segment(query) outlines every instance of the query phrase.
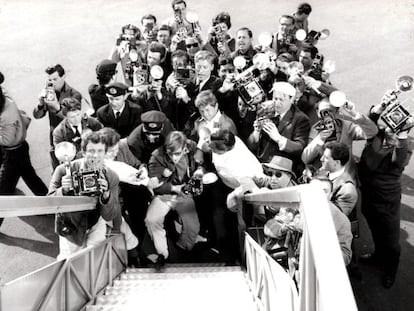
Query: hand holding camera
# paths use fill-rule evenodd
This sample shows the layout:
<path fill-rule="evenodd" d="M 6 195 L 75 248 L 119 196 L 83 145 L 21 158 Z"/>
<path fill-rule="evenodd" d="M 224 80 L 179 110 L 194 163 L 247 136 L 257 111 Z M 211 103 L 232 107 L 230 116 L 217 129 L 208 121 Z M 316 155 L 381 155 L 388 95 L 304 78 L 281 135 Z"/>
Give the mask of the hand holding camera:
<path fill-rule="evenodd" d="M 62 177 L 61 181 L 61 185 L 63 194 L 68 194 L 72 189 L 73 191 L 73 187 L 72 176 L 70 174 L 66 174 L 66 175 Z"/>
<path fill-rule="evenodd" d="M 175 94 L 177 99 L 181 99 L 183 102 L 188 103 L 190 101 L 190 97 L 189 97 L 187 92 L 185 88 L 181 85 L 177 87 L 176 90 Z"/>
<path fill-rule="evenodd" d="M 334 130 L 330 129 L 326 129 L 322 130 L 319 134 L 319 138 L 324 142 L 325 142 L 334 134 Z"/>
<path fill-rule="evenodd" d="M 184 184 L 180 184 L 182 185 L 173 185 L 171 188 L 171 192 L 172 192 L 176 194 L 181 194 L 183 193 L 182 190 L 184 186 Z"/>
<path fill-rule="evenodd" d="M 230 73 L 228 74 L 227 74 L 220 89 L 220 92 L 224 93 L 230 91 L 234 90 L 235 82 L 234 83 L 235 78 L 234 73 Z"/>
<path fill-rule="evenodd" d="M 355 118 L 357 115 L 358 114 L 356 110 L 355 105 L 353 102 L 347 101 L 346 102 L 341 108 L 340 111 L 343 114 L 348 115 L 353 118 Z"/>
<path fill-rule="evenodd" d="M 52 83 L 47 83 L 47 84 L 46 88 L 42 90 L 39 96 L 40 104 L 42 105 L 46 104 L 49 108 L 59 111 L 60 109 L 60 105 L 57 99 L 56 93 L 54 89 L 54 87 Z"/>
<path fill-rule="evenodd" d="M 278 143 L 281 137 L 281 136 L 276 126 L 273 122 L 265 122 L 262 128 L 263 130 L 271 139 L 277 143 Z"/>

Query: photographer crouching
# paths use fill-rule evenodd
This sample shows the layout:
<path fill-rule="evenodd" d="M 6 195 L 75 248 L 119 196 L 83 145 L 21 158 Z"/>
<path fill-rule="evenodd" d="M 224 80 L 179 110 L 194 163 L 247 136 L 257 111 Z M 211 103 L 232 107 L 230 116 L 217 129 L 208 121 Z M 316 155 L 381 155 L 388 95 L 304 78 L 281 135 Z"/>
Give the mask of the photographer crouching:
<path fill-rule="evenodd" d="M 94 246 L 105 240 L 106 236 L 106 221 L 113 221 L 113 230 L 119 231 L 122 222 L 121 213 L 118 197 L 118 188 L 119 180 L 117 174 L 104 166 L 104 160 L 107 149 L 105 142 L 105 137 L 96 132 L 92 132 L 82 137 L 81 148 L 84 154 L 83 158 L 59 165 L 55 170 L 50 183 L 48 195 L 61 196 L 68 196 L 85 195 L 98 197 L 95 210 L 57 214 L 56 219 L 56 230 L 59 235 L 59 251 L 58 260 L 76 252 L 85 247 Z"/>

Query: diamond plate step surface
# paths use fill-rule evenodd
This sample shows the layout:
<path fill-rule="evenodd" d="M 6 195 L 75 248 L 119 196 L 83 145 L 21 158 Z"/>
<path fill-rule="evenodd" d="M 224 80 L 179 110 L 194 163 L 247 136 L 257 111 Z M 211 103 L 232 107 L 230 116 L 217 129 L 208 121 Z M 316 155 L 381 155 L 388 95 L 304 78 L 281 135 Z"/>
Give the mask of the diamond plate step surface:
<path fill-rule="evenodd" d="M 183 311 L 206 310 L 226 310 L 249 311 L 258 310 L 255 303 L 244 273 L 241 267 L 235 266 L 230 267 L 215 265 L 204 266 L 194 265 L 168 265 L 160 272 L 153 269 L 128 269 L 126 273 L 122 274 L 119 279 L 114 281 L 113 286 L 107 287 L 102 295 L 97 298 L 94 306 L 88 306 L 86 310 L 93 311 L 99 310 L 103 311 L 132 310 L 178 310 Z"/>

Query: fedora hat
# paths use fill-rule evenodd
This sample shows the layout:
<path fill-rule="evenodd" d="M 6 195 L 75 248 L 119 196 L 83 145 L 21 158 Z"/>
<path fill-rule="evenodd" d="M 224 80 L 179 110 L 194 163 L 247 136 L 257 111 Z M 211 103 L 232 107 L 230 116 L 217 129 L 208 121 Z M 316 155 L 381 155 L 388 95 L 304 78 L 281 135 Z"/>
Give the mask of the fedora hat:
<path fill-rule="evenodd" d="M 273 156 L 273 157 L 269 163 L 263 163 L 262 165 L 265 167 L 290 173 L 292 175 L 296 178 L 295 174 L 293 173 L 292 168 L 293 163 L 292 160 L 289 159 L 284 157 L 278 156 Z"/>

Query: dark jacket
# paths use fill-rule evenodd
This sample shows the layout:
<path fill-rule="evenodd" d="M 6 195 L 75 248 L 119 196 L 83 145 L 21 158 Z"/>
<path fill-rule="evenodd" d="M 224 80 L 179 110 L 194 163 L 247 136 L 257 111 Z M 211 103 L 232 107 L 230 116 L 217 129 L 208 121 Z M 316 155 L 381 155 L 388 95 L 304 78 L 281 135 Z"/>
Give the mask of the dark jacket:
<path fill-rule="evenodd" d="M 182 178 L 180 178 L 177 167 L 171 160 L 166 151 L 164 146 L 157 149 L 153 152 L 150 160 L 148 166 L 149 177 L 159 177 L 157 178 L 164 183 L 161 186 L 153 190 L 155 194 L 170 194 L 173 185 L 178 185 L 186 183 L 190 178 L 194 172 L 197 168 L 202 162 L 200 159 L 196 159 L 196 155 L 200 155 L 197 151 L 196 143 L 188 139 L 187 143 L 188 153 L 182 156 L 187 163 L 186 168 L 180 168 L 186 170 L 186 172 Z M 173 173 L 169 176 L 166 176 L 166 169 Z M 180 161 L 181 165 L 184 162 Z"/>
<path fill-rule="evenodd" d="M 89 86 L 88 90 L 91 100 L 92 105 L 95 112 L 95 114 L 100 107 L 104 106 L 109 103 L 108 99 L 106 95 L 106 87 L 102 85 L 93 84 Z"/>
<path fill-rule="evenodd" d="M 36 105 L 33 111 L 33 115 L 35 119 L 39 119 L 44 117 L 47 113 L 49 114 L 50 134 L 50 143 L 53 147 L 53 140 L 52 135 L 53 131 L 58 124 L 62 121 L 64 117 L 61 111 L 55 111 L 49 108 L 45 102 L 41 108 L 39 105 Z M 59 102 L 61 104 L 63 99 L 68 98 L 74 98 L 81 101 L 82 95 L 76 90 L 70 86 L 65 82 L 60 92 L 56 92 L 56 95 Z M 43 99 L 39 100 L 43 102 Z"/>
<path fill-rule="evenodd" d="M 76 151 L 80 153 L 81 147 L 81 141 L 80 137 L 75 137 L 75 135 L 70 124 L 69 123 L 66 118 L 53 130 L 53 142 L 54 146 L 61 142 L 65 141 L 73 143 L 76 147 Z M 89 129 L 93 131 L 99 131 L 103 126 L 99 121 L 92 117 L 84 116 L 81 121 L 82 131 Z"/>
<path fill-rule="evenodd" d="M 248 140 L 248 144 L 251 150 L 253 150 L 261 163 L 270 162 L 273 156 L 278 155 L 291 159 L 294 162 L 293 167 L 296 168 L 295 173 L 300 174 L 298 166 L 301 166 L 301 154 L 307 143 L 310 129 L 310 125 L 307 116 L 294 105 L 293 104 L 280 121 L 277 127 L 281 135 L 288 139 L 284 150 L 279 150 L 279 145 L 270 138 L 267 134 L 262 131 L 258 142 L 254 142 L 251 134 Z"/>
<path fill-rule="evenodd" d="M 117 120 L 112 109 L 110 105 L 108 104 L 100 108 L 97 112 L 97 117 L 100 122 L 106 127 L 110 127 L 116 130 L 120 134 L 121 138 L 128 136 L 141 122 L 141 118 L 142 108 L 126 100 L 124 109 L 120 115 L 119 120 Z"/>
<path fill-rule="evenodd" d="M 150 143 L 147 139 L 143 133 L 143 124 L 140 125 L 131 132 L 127 139 L 127 143 L 131 151 L 136 158 L 143 163 L 147 164 L 149 162 L 152 152 L 156 149 L 162 146 L 165 138 L 170 132 L 175 130 L 173 126 L 169 120 L 164 121 L 164 126 L 160 134 L 160 139 L 154 143 Z"/>
<path fill-rule="evenodd" d="M 375 137 L 369 139 L 362 153 L 358 168 L 359 177 L 361 182 L 361 193 L 372 202 L 383 203 L 399 201 L 401 197 L 401 176 L 406 165 L 408 165 L 412 152 L 412 146 L 410 146 L 408 139 L 399 139 L 397 146 L 387 146 L 383 145 L 385 135 L 384 130 L 380 130 Z M 379 116 L 376 114 L 370 114 L 370 119 L 376 122 Z"/>

